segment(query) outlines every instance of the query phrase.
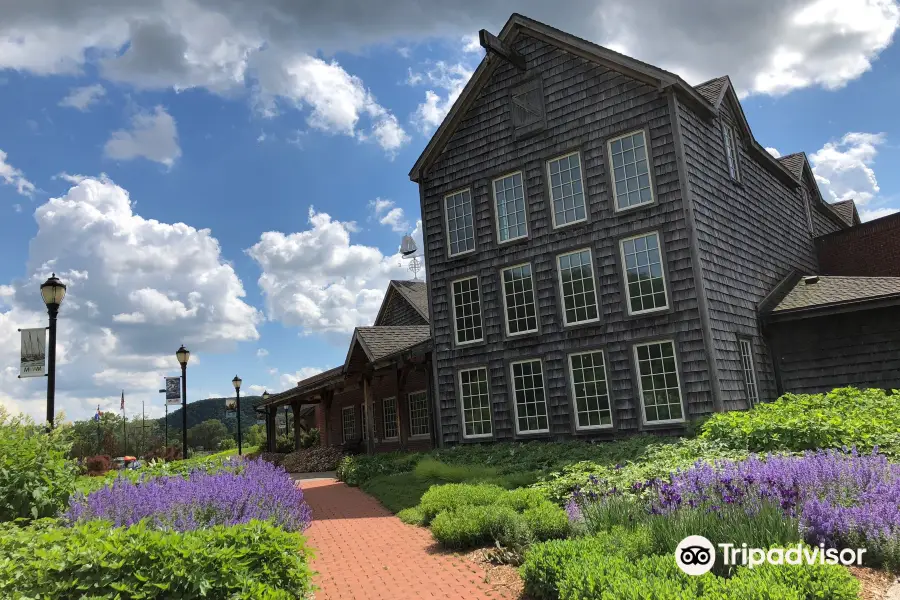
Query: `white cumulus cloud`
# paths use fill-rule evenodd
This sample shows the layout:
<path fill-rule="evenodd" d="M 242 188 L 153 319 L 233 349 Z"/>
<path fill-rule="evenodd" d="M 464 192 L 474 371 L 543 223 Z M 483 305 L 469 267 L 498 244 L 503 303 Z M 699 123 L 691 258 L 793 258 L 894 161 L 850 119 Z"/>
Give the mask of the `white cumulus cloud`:
<path fill-rule="evenodd" d="M 104 149 L 106 156 L 119 160 L 130 160 L 140 157 L 171 167 L 181 155 L 175 119 L 161 106 L 157 106 L 152 112 L 139 112 L 133 116 L 130 129 L 120 130 L 113 132 Z"/>
<path fill-rule="evenodd" d="M 86 111 L 89 107 L 97 102 L 105 96 L 106 90 L 104 86 L 100 84 L 73 88 L 68 95 L 59 102 L 60 106 L 72 108 L 82 111 Z"/>
<path fill-rule="evenodd" d="M 33 183 L 26 178 L 21 170 L 14 167 L 7 161 L 7 153 L 0 149 L 0 178 L 5 184 L 14 186 L 19 194 L 25 196 L 30 196 L 34 193 L 36 189 Z"/>

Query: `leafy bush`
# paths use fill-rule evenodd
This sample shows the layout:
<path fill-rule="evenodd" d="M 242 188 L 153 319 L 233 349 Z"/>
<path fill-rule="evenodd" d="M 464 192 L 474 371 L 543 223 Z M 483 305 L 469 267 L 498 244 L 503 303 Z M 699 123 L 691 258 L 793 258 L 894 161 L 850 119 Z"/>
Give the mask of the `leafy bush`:
<path fill-rule="evenodd" d="M 431 523 L 431 530 L 435 539 L 447 548 L 464 549 L 479 547 L 498 542 L 505 546 L 518 547 L 527 544 L 529 537 L 529 529 L 522 516 L 509 507 L 493 505 L 466 505 L 455 510 L 440 512 Z"/>
<path fill-rule="evenodd" d="M 0 521 L 7 521 L 19 518 L 34 519 L 56 515 L 66 504 L 75 487 L 77 468 L 74 462 L 66 459 L 72 446 L 68 428 L 61 426 L 48 433 L 27 417 L 10 417 L 5 409 L 0 405 Z"/>
<path fill-rule="evenodd" d="M 312 428 L 300 435 L 300 444 L 302 450 L 319 446 L 321 442 L 321 436 L 318 428 Z"/>
<path fill-rule="evenodd" d="M 544 501 L 543 503 L 523 511 L 522 515 L 534 539 L 540 541 L 563 538 L 568 535 L 570 528 L 566 513 L 558 506 L 548 501 Z"/>
<path fill-rule="evenodd" d="M 358 486 L 379 475 L 387 475 L 412 471 L 417 463 L 424 455 L 420 453 L 409 453 L 393 452 L 374 455 L 354 455 L 344 457 L 339 465 L 336 473 L 338 479 L 352 486 Z"/>
<path fill-rule="evenodd" d="M 735 450 L 720 441 L 684 438 L 654 442 L 644 442 L 639 453 L 633 454 L 631 459 L 618 463 L 590 461 L 577 462 L 547 475 L 544 479 L 531 487 L 541 491 L 553 501 L 563 505 L 575 489 L 589 487 L 597 493 L 604 493 L 610 490 L 616 490 L 628 493 L 641 493 L 641 488 L 634 489 L 632 485 L 659 478 L 666 478 L 674 471 L 691 467 L 698 461 L 709 463 L 724 459 L 739 460 L 748 456 L 745 451 Z M 611 444 L 621 444 L 625 442 L 612 442 Z"/>
<path fill-rule="evenodd" d="M 633 560 L 617 555 L 590 553 L 581 556 L 567 565 L 558 584 L 559 600 L 597 600 L 611 598 L 618 600 L 644 600 L 651 598 L 658 600 L 688 600 L 700 598 L 705 586 L 710 585 L 716 578 L 710 573 L 700 576 L 689 576 L 679 569 L 672 555 L 661 556 L 646 556 Z"/>
<path fill-rule="evenodd" d="M 302 473 L 332 471 L 336 469 L 343 457 L 343 454 L 339 448 L 330 447 L 317 447 L 305 449 L 293 452 L 285 456 L 280 465 L 290 473 Z"/>
<path fill-rule="evenodd" d="M 235 439 L 229 436 L 221 439 L 217 445 L 217 449 L 221 451 L 226 450 L 237 448 L 237 443 Z"/>
<path fill-rule="evenodd" d="M 425 516 L 422 510 L 417 506 L 408 508 L 399 511 L 396 515 L 401 521 L 407 524 L 419 526 L 425 525 Z"/>
<path fill-rule="evenodd" d="M 281 453 L 286 454 L 295 451 L 295 446 L 293 438 L 287 435 L 276 435 L 276 441 L 275 448 L 277 453 Z"/>
<path fill-rule="evenodd" d="M 497 500 L 498 504 L 511 507 L 518 512 L 522 512 L 528 509 L 540 507 L 546 508 L 547 502 L 547 498 L 540 490 L 527 488 L 520 488 L 511 490 L 500 496 Z"/>
<path fill-rule="evenodd" d="M 70 524 L 99 519 L 108 520 L 115 526 L 129 526 L 146 519 L 152 527 L 188 531 L 219 524 L 234 525 L 256 520 L 268 520 L 288 531 L 303 531 L 311 522 L 311 512 L 303 497 L 303 492 L 283 469 L 262 461 L 242 462 L 236 472 L 225 470 L 215 473 L 208 473 L 198 470 L 191 473 L 187 479 L 180 477 L 162 477 L 138 483 L 120 477 L 112 486 L 101 488 L 86 496 L 81 495 L 73 496 L 65 518 Z"/>
<path fill-rule="evenodd" d="M 111 469 L 111 458 L 107 455 L 94 455 L 96 456 L 91 456 L 84 459 L 84 465 L 88 475 L 94 476 L 106 474 Z"/>
<path fill-rule="evenodd" d="M 307 563 L 309 553 L 300 534 L 286 532 L 269 524 L 256 521 L 231 527 L 216 526 L 185 533 L 154 530 L 142 523 L 128 528 L 111 528 L 108 522 L 96 521 L 73 527 L 58 527 L 53 522 L 39 521 L 30 527 L 20 528 L 10 524 L 0 525 L 0 595 L 5 597 L 38 598 L 177 598 L 184 599 L 217 598 L 287 600 L 307 596 L 312 590 L 311 571 Z M 8 597 L 3 590 L 15 593 Z"/>
<path fill-rule="evenodd" d="M 765 563 L 752 569 L 739 567 L 735 576 L 725 582 L 721 596 L 709 594 L 703 598 L 717 599 L 746 598 L 750 600 L 772 600 L 795 597 L 801 600 L 825 599 L 830 600 L 856 600 L 859 596 L 859 581 L 844 567 L 837 565 L 818 564 L 784 565 L 773 565 Z M 790 595 L 775 592 L 786 589 L 790 591 Z"/>
<path fill-rule="evenodd" d="M 428 524 L 442 511 L 449 511 L 470 506 L 485 506 L 494 504 L 505 492 L 503 488 L 490 484 L 446 484 L 448 485 L 433 486 L 423 495 L 419 506 L 423 513 Z"/>
<path fill-rule="evenodd" d="M 417 478 L 424 479 L 435 479 L 450 483 L 459 483 L 481 479 L 491 478 L 497 476 L 497 469 L 478 465 L 449 465 L 430 457 L 424 457 L 415 465 L 414 472 Z"/>
<path fill-rule="evenodd" d="M 878 446 L 883 453 L 895 456 L 900 450 L 900 392 L 890 393 L 876 389 L 838 388 L 826 394 L 802 395 L 788 394 L 771 403 L 761 404 L 748 411 L 735 411 L 716 414 L 702 426 L 702 437 L 709 440 L 718 440 L 732 447 L 757 452 L 785 450 L 798 451 L 847 447 L 855 447 L 862 451 L 869 451 Z"/>

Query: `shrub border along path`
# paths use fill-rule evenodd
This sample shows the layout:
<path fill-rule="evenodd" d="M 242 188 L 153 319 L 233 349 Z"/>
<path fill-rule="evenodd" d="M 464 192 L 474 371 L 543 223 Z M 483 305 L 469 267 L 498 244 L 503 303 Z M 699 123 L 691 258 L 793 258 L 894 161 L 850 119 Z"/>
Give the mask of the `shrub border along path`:
<path fill-rule="evenodd" d="M 486 572 L 478 565 L 460 556 L 440 550 L 427 529 L 405 525 L 370 496 L 332 478 L 298 481 L 313 512 L 313 523 L 306 532 L 309 546 L 316 552 L 310 566 L 317 572 L 313 582 L 320 588 L 316 593 L 317 600 L 440 598 L 456 600 L 470 600 L 507 598 L 504 594 L 485 583 Z"/>

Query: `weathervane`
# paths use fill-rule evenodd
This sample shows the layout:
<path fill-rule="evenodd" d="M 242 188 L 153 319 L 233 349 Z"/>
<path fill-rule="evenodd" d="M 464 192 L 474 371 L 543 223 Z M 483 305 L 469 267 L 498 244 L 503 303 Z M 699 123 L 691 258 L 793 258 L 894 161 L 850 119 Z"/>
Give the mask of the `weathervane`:
<path fill-rule="evenodd" d="M 403 266 L 403 259 L 409 260 L 408 268 L 413 274 L 415 280 L 418 280 L 418 272 L 423 268 L 422 263 L 418 260 L 424 256 L 417 253 L 418 249 L 411 235 L 407 234 L 402 239 L 400 248 L 401 258 L 398 266 Z"/>

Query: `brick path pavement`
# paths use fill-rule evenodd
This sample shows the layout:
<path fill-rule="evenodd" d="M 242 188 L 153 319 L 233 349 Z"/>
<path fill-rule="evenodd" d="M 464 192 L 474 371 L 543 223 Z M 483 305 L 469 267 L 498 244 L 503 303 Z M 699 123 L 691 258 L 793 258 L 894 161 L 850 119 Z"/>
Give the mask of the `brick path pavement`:
<path fill-rule="evenodd" d="M 471 600 L 505 598 L 502 594 L 484 582 L 485 573 L 477 564 L 439 549 L 427 529 L 405 525 L 371 497 L 357 489 L 331 479 L 298 481 L 313 512 L 313 521 L 306 534 L 317 555 L 311 565 L 318 573 L 314 581 L 319 588 L 315 600 L 402 600 L 416 598 Z"/>

